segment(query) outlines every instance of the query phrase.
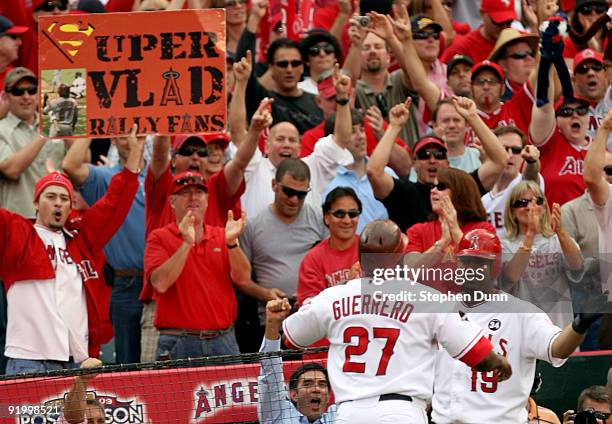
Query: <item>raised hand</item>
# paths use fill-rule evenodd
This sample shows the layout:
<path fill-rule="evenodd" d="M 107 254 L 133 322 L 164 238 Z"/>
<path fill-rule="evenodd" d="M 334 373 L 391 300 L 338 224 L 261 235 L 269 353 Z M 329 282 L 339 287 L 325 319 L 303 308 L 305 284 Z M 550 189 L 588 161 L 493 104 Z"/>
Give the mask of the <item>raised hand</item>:
<path fill-rule="evenodd" d="M 238 81 L 246 83 L 249 79 L 252 71 L 252 53 L 249 49 L 244 57 L 239 61 L 233 64 L 233 68 L 235 79 L 238 83 Z"/>
<path fill-rule="evenodd" d="M 370 126 L 374 132 L 378 140 L 383 137 L 384 131 L 384 119 L 378 107 L 374 105 L 367 109 L 366 113 L 366 117 Z"/>
<path fill-rule="evenodd" d="M 102 361 L 96 358 L 88 358 L 82 362 L 80 366 L 81 369 L 91 369 L 99 367 L 103 365 Z M 78 378 L 87 381 L 92 379 L 96 377 L 98 373 L 87 373 L 89 374 L 84 374 L 79 376 Z"/>
<path fill-rule="evenodd" d="M 389 112 L 389 121 L 390 125 L 393 125 L 403 127 L 408 121 L 410 117 L 410 111 L 409 111 L 412 100 L 409 96 L 404 103 L 400 103 L 391 108 Z"/>
<path fill-rule="evenodd" d="M 338 0 L 338 14 L 344 15 L 346 16 L 350 16 L 352 12 L 352 1 L 350 0 Z"/>
<path fill-rule="evenodd" d="M 536 207 L 531 207 L 528 213 L 528 224 L 527 233 L 533 235 L 540 234 L 540 218 L 542 212 L 538 211 Z"/>
<path fill-rule="evenodd" d="M 251 16 L 253 16 L 260 20 L 264 17 L 266 13 L 268 8 L 269 2 L 268 0 L 251 0 L 250 12 Z"/>
<path fill-rule="evenodd" d="M 143 136 L 139 137 L 136 135 L 138 130 L 138 124 L 133 124 L 131 131 L 127 138 L 128 142 L 129 149 L 129 153 L 128 158 L 126 162 L 126 166 L 130 171 L 135 172 L 138 170 L 141 163 L 143 159 L 145 142 L 146 137 Z"/>
<path fill-rule="evenodd" d="M 371 32 L 388 42 L 390 40 L 394 37 L 394 33 L 392 24 L 390 20 L 384 15 L 380 14 L 376 12 L 371 12 L 367 14 L 371 19 L 371 25 L 365 31 Z"/>
<path fill-rule="evenodd" d="M 234 220 L 233 214 L 232 210 L 228 210 L 228 216 L 227 221 L 225 226 L 226 240 L 227 244 L 235 244 L 237 239 L 246 227 L 247 223 L 246 216 L 246 212 L 242 210 L 242 215 L 238 220 Z"/>
<path fill-rule="evenodd" d="M 551 215 L 551 226 L 553 231 L 558 234 L 563 231 L 561 216 L 561 209 L 559 204 L 558 203 L 554 203 L 552 208 Z"/>
<path fill-rule="evenodd" d="M 332 79 L 334 86 L 336 90 L 336 99 L 345 99 L 349 97 L 350 90 L 351 86 L 351 78 L 345 74 L 341 73 L 340 68 L 338 63 L 336 63 L 333 70 Z"/>
<path fill-rule="evenodd" d="M 466 120 L 470 117 L 477 115 L 477 110 L 476 105 L 474 101 L 465 97 L 453 96 L 452 99 L 453 104 L 458 113 Z"/>
<path fill-rule="evenodd" d="M 287 297 L 282 299 L 277 299 L 268 301 L 266 305 L 266 320 L 268 321 L 279 322 L 285 319 L 289 315 L 291 311 L 291 307 L 289 303 Z"/>
<path fill-rule="evenodd" d="M 271 110 L 271 106 L 274 100 L 273 98 L 266 98 L 261 101 L 259 106 L 257 110 L 254 114 L 251 119 L 250 128 L 253 131 L 260 133 L 272 125 L 273 121 Z"/>
<path fill-rule="evenodd" d="M 532 145 L 526 145 L 521 152 L 521 156 L 523 160 L 534 161 L 535 161 L 539 160 L 540 156 L 540 152 L 538 148 L 536 146 Z"/>
<path fill-rule="evenodd" d="M 412 31 L 410 21 L 409 23 L 408 13 L 404 6 L 397 9 L 404 12 L 397 13 L 401 16 L 405 16 L 406 17 L 394 18 L 388 17 L 388 19 L 392 24 L 395 35 L 402 44 L 412 39 Z"/>
<path fill-rule="evenodd" d="M 606 115 L 603 120 L 600 126 L 600 128 L 603 128 L 607 131 L 612 131 L 612 110 L 610 110 Z"/>
<path fill-rule="evenodd" d="M 356 47 L 360 47 L 364 39 L 366 34 L 366 30 L 362 26 L 355 22 L 352 19 L 349 23 L 348 35 L 352 45 Z"/>
<path fill-rule="evenodd" d="M 188 211 L 179 224 L 179 230 L 184 242 L 188 244 L 191 248 L 194 246 L 196 241 L 195 222 L 195 217 L 192 211 Z"/>

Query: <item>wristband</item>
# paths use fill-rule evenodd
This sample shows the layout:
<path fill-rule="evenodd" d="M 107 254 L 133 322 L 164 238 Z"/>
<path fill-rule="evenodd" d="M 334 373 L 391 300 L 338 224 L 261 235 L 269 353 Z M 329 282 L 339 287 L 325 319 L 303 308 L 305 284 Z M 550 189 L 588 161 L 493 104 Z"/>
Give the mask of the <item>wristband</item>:
<path fill-rule="evenodd" d="M 227 244 L 227 248 L 229 249 L 233 249 L 239 247 L 239 244 L 237 240 L 236 243 L 232 244 L 233 245 Z"/>
<path fill-rule="evenodd" d="M 349 102 L 349 98 L 346 98 L 342 99 L 336 98 L 335 102 L 339 105 L 342 106 L 344 106 L 348 104 Z"/>
<path fill-rule="evenodd" d="M 573 320 L 571 325 L 573 330 L 577 333 L 582 335 L 585 334 L 590 326 L 590 322 L 587 326 L 581 319 L 579 313 L 574 320 Z"/>
<path fill-rule="evenodd" d="M 538 161 L 535 159 L 525 159 L 525 163 L 526 162 L 530 164 L 536 163 Z"/>

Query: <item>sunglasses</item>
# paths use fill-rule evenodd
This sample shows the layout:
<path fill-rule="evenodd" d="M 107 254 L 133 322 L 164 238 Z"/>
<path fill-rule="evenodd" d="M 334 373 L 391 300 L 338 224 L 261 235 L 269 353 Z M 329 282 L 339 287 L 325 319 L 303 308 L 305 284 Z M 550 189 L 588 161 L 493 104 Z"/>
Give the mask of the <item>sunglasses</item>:
<path fill-rule="evenodd" d="M 524 208 L 528 206 L 530 204 L 532 200 L 536 200 L 536 205 L 541 206 L 544 204 L 544 197 L 540 196 L 530 199 L 518 199 L 512 203 L 512 207 L 515 208 Z"/>
<path fill-rule="evenodd" d="M 522 150 L 522 148 L 517 146 L 504 146 L 506 152 L 512 152 L 512 154 L 520 154 Z"/>
<path fill-rule="evenodd" d="M 9 90 L 9 93 L 13 96 L 18 97 L 23 96 L 26 92 L 30 95 L 36 95 L 37 93 L 37 86 L 30 86 L 26 87 L 14 87 Z"/>
<path fill-rule="evenodd" d="M 600 4 L 594 4 L 590 5 L 586 5 L 582 6 L 578 9 L 578 13 L 585 15 L 589 15 L 593 13 L 594 12 L 597 14 L 603 14 L 607 9 L 606 5 Z"/>
<path fill-rule="evenodd" d="M 440 37 L 440 32 L 436 31 L 418 31 L 413 33 L 413 39 L 416 40 L 425 40 L 431 37 L 433 37 L 437 41 Z"/>
<path fill-rule="evenodd" d="M 436 189 L 439 191 L 443 191 L 450 187 L 449 186 L 447 183 L 442 182 L 438 182 L 438 183 L 431 186 L 431 190 Z"/>
<path fill-rule="evenodd" d="M 329 212 L 330 214 L 339 219 L 343 219 L 344 217 L 348 215 L 351 219 L 357 218 L 361 213 L 361 211 L 357 209 L 344 210 L 342 209 L 338 209 L 330 211 Z"/>
<path fill-rule="evenodd" d="M 603 169 L 605 173 L 609 176 L 612 176 L 612 165 L 605 165 Z"/>
<path fill-rule="evenodd" d="M 500 84 L 502 82 L 498 79 L 496 78 L 492 78 L 480 77 L 482 78 L 478 78 L 473 81 L 473 84 L 477 86 L 484 86 L 485 84 L 494 85 Z"/>
<path fill-rule="evenodd" d="M 36 10 L 39 11 L 51 12 L 53 11 L 57 8 L 58 10 L 63 11 L 67 10 L 68 5 L 68 1 L 62 1 L 59 3 L 49 0 L 40 5 Z"/>
<path fill-rule="evenodd" d="M 3 37 L 9 37 L 14 40 L 16 40 L 20 39 L 20 36 L 18 35 L 12 34 L 0 33 L 0 38 Z"/>
<path fill-rule="evenodd" d="M 517 52 L 507 56 L 509 58 L 511 58 L 517 60 L 523 60 L 527 58 L 527 57 L 531 57 L 533 58 L 535 57 L 535 53 L 531 50 L 526 50 L 528 51 Z"/>
<path fill-rule="evenodd" d="M 432 156 L 437 160 L 443 160 L 447 159 L 447 155 L 446 152 L 442 151 L 434 150 L 419 150 L 416 154 L 417 159 L 422 160 L 428 160 Z"/>
<path fill-rule="evenodd" d="M 188 146 L 182 146 L 176 153 L 182 156 L 192 156 L 195 152 L 201 158 L 207 157 L 208 156 L 208 152 L 206 147 L 202 147 L 192 146 L 186 145 Z"/>
<path fill-rule="evenodd" d="M 289 61 L 286 60 L 276 61 L 275 66 L 282 68 L 288 68 L 290 64 L 292 68 L 296 68 L 301 66 L 303 65 L 303 61 L 299 60 L 295 60 Z"/>
<path fill-rule="evenodd" d="M 281 188 L 282 192 L 288 197 L 290 198 L 296 196 L 297 196 L 299 200 L 304 200 L 308 193 L 309 193 L 310 189 L 306 190 L 307 191 L 296 190 L 292 188 L 286 186 L 282 184 L 278 184 Z"/>
<path fill-rule="evenodd" d="M 567 118 L 567 117 L 571 117 L 574 113 L 574 112 L 579 116 L 584 116 L 588 114 L 588 108 L 584 106 L 578 106 L 574 108 L 566 106 L 561 108 L 557 111 L 556 116 Z"/>
<path fill-rule="evenodd" d="M 325 43 L 323 44 L 315 45 L 310 47 L 308 50 L 308 54 L 311 56 L 317 56 L 322 51 L 326 54 L 330 54 L 334 53 L 335 50 L 333 46 L 329 43 Z"/>
<path fill-rule="evenodd" d="M 582 64 L 578 66 L 575 70 L 576 75 L 577 74 L 584 74 L 588 73 L 589 70 L 593 70 L 595 72 L 599 72 L 603 70 L 604 68 L 603 64 L 599 63 L 592 63 L 590 64 Z"/>
<path fill-rule="evenodd" d="M 500 27 L 509 27 L 512 25 L 513 21 L 513 20 L 506 21 L 498 23 L 497 23 L 492 20 L 491 20 L 495 26 Z"/>
<path fill-rule="evenodd" d="M 187 175 L 187 176 L 180 178 L 175 181 L 175 185 L 183 186 L 192 185 L 204 185 L 204 179 L 202 176 L 192 175 Z"/>

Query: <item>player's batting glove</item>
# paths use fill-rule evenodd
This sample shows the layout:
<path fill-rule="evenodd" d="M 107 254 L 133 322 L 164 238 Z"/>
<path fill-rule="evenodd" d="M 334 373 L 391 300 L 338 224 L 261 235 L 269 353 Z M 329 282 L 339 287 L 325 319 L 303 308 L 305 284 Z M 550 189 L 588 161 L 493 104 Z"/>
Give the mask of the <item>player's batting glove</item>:
<path fill-rule="evenodd" d="M 608 300 L 608 291 L 603 293 L 595 294 L 590 293 L 586 295 L 585 299 L 581 302 L 579 311 L 572 324 L 572 329 L 579 334 L 585 334 L 593 323 L 599 319 L 605 313 L 612 313 L 612 302 Z"/>

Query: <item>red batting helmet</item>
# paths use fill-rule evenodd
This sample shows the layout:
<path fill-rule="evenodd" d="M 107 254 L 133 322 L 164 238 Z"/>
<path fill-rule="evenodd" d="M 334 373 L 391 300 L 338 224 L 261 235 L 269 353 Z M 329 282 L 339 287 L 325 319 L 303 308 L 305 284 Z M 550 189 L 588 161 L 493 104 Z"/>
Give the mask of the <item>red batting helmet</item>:
<path fill-rule="evenodd" d="M 501 269 L 501 242 L 496 234 L 485 229 L 480 228 L 472 230 L 465 234 L 459 244 L 457 254 L 458 257 L 476 257 L 495 261 L 492 272 L 492 276 L 496 277 L 499 273 Z"/>

